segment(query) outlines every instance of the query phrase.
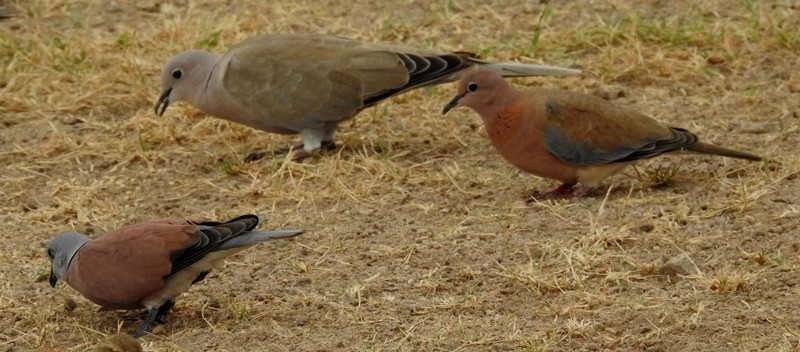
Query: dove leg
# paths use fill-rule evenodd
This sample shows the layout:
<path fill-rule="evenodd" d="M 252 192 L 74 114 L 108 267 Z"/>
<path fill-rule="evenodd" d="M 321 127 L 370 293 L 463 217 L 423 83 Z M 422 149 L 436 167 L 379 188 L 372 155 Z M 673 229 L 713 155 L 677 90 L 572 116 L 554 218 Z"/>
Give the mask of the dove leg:
<path fill-rule="evenodd" d="M 578 186 L 580 187 L 575 187 L 569 192 L 563 194 L 555 195 L 554 198 L 559 199 L 568 199 L 584 197 L 589 195 L 592 189 L 591 187 L 585 186 Z"/>
<path fill-rule="evenodd" d="M 244 161 L 245 163 L 249 163 L 257 161 L 262 159 L 267 156 L 267 154 L 277 155 L 289 153 L 291 151 L 296 151 L 303 150 L 304 146 L 303 144 L 300 144 L 289 147 L 280 148 L 272 152 L 262 151 L 255 151 L 250 153 L 245 156 Z M 324 142 L 323 145 L 324 148 Z"/>
<path fill-rule="evenodd" d="M 335 134 L 335 126 L 332 128 L 328 129 L 325 133 L 321 144 L 321 148 L 325 151 L 333 151 L 337 149 L 337 146 L 334 140 Z"/>
<path fill-rule="evenodd" d="M 319 150 L 330 151 L 336 150 L 337 146 L 334 141 L 335 128 L 332 129 L 322 130 L 307 129 L 300 132 L 303 144 L 296 145 L 289 148 L 282 148 L 277 150 L 272 154 L 283 154 L 293 152 L 292 159 L 295 161 L 300 161 L 309 157 Z M 257 152 L 252 152 L 245 157 L 245 163 L 253 162 L 264 158 L 268 154 L 264 150 Z"/>
<path fill-rule="evenodd" d="M 569 193 L 576 183 L 565 183 L 549 192 L 542 192 L 534 191 L 527 197 L 526 201 L 530 203 L 539 200 L 554 199 L 558 199 Z"/>
<path fill-rule="evenodd" d="M 321 146 L 323 148 L 328 151 L 333 150 L 337 147 L 334 141 L 335 135 L 335 126 L 332 127 L 325 131 Z"/>
<path fill-rule="evenodd" d="M 170 310 L 174 307 L 175 303 L 175 301 L 174 300 L 170 300 L 162 304 L 158 309 L 158 311 L 156 316 L 154 320 L 155 322 L 160 324 L 164 324 L 165 322 L 163 319 L 164 316 L 168 314 Z"/>
<path fill-rule="evenodd" d="M 529 203 L 539 200 L 556 199 L 569 199 L 587 196 L 593 188 L 585 186 L 581 186 L 575 187 L 576 183 L 564 183 L 549 192 L 533 192 L 527 197 L 526 201 Z"/>
<path fill-rule="evenodd" d="M 303 142 L 303 150 L 309 153 L 312 153 L 320 149 L 325 138 L 327 134 L 324 130 L 309 129 L 305 129 L 300 132 L 301 137 Z"/>
<path fill-rule="evenodd" d="M 138 338 L 144 335 L 144 334 L 149 328 L 157 317 L 159 311 L 159 307 L 152 307 L 148 309 L 147 313 L 142 321 L 140 325 L 136 330 L 133 335 L 134 338 Z"/>
<path fill-rule="evenodd" d="M 337 147 L 333 139 L 334 137 L 335 128 L 331 129 L 323 130 L 307 129 L 300 132 L 303 143 L 302 148 L 295 151 L 292 159 L 295 161 L 300 161 L 312 155 L 319 150 L 330 151 L 335 150 Z"/>
<path fill-rule="evenodd" d="M 292 156 L 292 160 L 299 162 L 307 158 L 320 149 L 325 136 L 325 130 L 305 129 L 300 132 L 300 134 L 303 142 L 302 149 L 295 150 Z"/>
<path fill-rule="evenodd" d="M 296 150 L 292 158 L 295 161 L 300 162 L 305 159 L 315 154 L 307 151 L 301 147 L 301 148 Z M 337 145 L 332 141 L 323 141 L 319 149 L 317 150 L 329 151 L 333 151 L 337 149 Z"/>
<path fill-rule="evenodd" d="M 145 312 L 134 314 L 126 315 L 122 317 L 122 321 L 123 320 L 127 322 L 136 322 L 140 321 L 144 319 L 148 313 L 148 311 L 143 311 Z"/>
<path fill-rule="evenodd" d="M 169 311 L 173 308 L 175 304 L 175 300 L 170 300 L 155 309 L 155 314 L 152 318 L 150 317 L 153 313 L 153 309 L 149 309 L 141 314 L 128 315 L 123 317 L 123 320 L 130 322 L 137 321 L 142 321 L 142 323 L 137 330 L 137 334 L 141 330 L 142 335 L 147 329 L 147 327 L 153 323 L 163 324 L 165 323 L 162 318 L 169 313 Z M 135 337 L 142 336 L 140 335 Z"/>
<path fill-rule="evenodd" d="M 321 149 L 325 151 L 333 151 L 337 149 L 337 146 L 335 142 L 333 141 L 323 141 L 321 145 Z"/>
<path fill-rule="evenodd" d="M 549 195 L 556 196 L 564 196 L 572 193 L 575 183 L 565 183 L 563 184 L 562 184 L 556 188 L 549 192 Z"/>

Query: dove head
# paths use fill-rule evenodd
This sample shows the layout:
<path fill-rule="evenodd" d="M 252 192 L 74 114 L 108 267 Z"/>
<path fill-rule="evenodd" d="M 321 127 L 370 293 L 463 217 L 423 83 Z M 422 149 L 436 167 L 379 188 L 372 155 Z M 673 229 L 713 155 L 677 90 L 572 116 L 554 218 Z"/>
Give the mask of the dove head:
<path fill-rule="evenodd" d="M 171 101 L 187 101 L 193 105 L 198 105 L 198 99 L 194 98 L 203 91 L 209 82 L 210 76 L 215 66 L 220 59 L 220 55 L 199 50 L 187 50 L 175 56 L 166 62 L 162 69 L 160 78 L 162 90 L 158 100 L 155 105 L 155 113 L 161 117 Z"/>
<path fill-rule="evenodd" d="M 459 80 L 457 94 L 443 109 L 443 115 L 453 108 L 459 105 L 469 107 L 481 114 L 488 109 L 498 106 L 514 96 L 514 90 L 497 72 L 486 69 L 477 69 L 467 73 Z"/>
<path fill-rule="evenodd" d="M 51 262 L 51 271 L 49 281 L 50 285 L 54 287 L 58 279 L 62 277 L 66 272 L 73 257 L 82 246 L 91 240 L 84 235 L 74 231 L 59 234 L 48 243 L 46 253 L 48 258 Z"/>

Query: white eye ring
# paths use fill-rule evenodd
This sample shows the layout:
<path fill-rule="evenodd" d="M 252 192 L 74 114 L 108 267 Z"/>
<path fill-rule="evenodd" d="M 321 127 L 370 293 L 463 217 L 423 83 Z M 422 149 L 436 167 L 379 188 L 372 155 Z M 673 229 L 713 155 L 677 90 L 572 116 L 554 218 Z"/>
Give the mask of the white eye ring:
<path fill-rule="evenodd" d="M 478 84 L 474 82 L 470 82 L 467 86 L 467 90 L 470 92 L 476 92 L 479 88 Z"/>

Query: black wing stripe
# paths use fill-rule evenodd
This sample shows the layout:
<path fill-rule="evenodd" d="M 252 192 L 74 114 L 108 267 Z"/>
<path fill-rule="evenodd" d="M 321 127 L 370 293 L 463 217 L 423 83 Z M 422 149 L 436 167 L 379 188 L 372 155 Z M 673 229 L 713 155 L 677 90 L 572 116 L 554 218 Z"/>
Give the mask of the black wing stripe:
<path fill-rule="evenodd" d="M 259 221 L 257 216 L 248 214 L 236 218 L 226 222 L 206 222 L 198 223 L 199 228 L 197 234 L 198 239 L 197 243 L 180 252 L 171 254 L 172 269 L 170 273 L 163 278 L 166 278 L 194 264 L 213 251 L 226 241 L 232 238 L 252 230 L 256 227 Z"/>
<path fill-rule="evenodd" d="M 423 57 L 418 55 L 399 54 L 409 72 L 409 81 L 404 85 L 398 88 L 388 89 L 377 94 L 372 95 L 364 98 L 364 108 L 371 106 L 391 96 L 416 88 L 438 83 L 440 79 L 447 77 L 463 69 L 472 65 L 472 63 L 466 59 L 472 57 L 468 54 L 463 53 L 459 54 L 445 54 L 437 56 L 431 56 Z M 414 67 L 409 66 L 403 58 L 403 55 L 414 61 L 415 65 Z"/>

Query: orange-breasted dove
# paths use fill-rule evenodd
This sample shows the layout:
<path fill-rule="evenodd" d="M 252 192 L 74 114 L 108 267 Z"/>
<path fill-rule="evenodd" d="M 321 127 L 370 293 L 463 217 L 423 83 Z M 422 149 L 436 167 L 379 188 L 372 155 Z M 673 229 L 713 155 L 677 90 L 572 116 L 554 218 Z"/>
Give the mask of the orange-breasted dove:
<path fill-rule="evenodd" d="M 598 186 L 606 178 L 616 173 L 636 160 L 654 157 L 666 153 L 682 151 L 709 154 L 755 161 L 762 160 L 759 156 L 716 146 L 698 141 L 697 136 L 684 129 L 666 126 L 649 117 L 634 111 L 616 106 L 597 96 L 553 89 L 532 88 L 522 91 L 515 90 L 497 74 L 488 70 L 475 70 L 464 75 L 459 82 L 457 94 L 443 109 L 443 114 L 460 104 L 472 108 L 480 115 L 493 145 L 502 156 L 513 165 L 537 176 L 558 180 L 564 183 L 548 194 L 549 198 L 568 198 L 585 195 L 589 188 Z M 578 183 L 589 186 L 572 188 Z"/>
<path fill-rule="evenodd" d="M 226 257 L 264 241 L 295 236 L 304 232 L 297 230 L 253 231 L 260 219 L 254 215 L 244 215 L 223 223 L 215 222 L 164 219 L 132 225 L 112 231 L 93 240 L 82 234 L 74 231 L 59 234 L 50 241 L 47 247 L 47 255 L 51 262 L 50 285 L 55 287 L 58 279 L 62 279 L 89 300 L 105 308 L 128 310 L 142 308 L 148 309 L 133 336 L 140 337 L 156 319 L 167 313 L 175 303 L 175 297 L 189 289 L 191 285 L 204 279 L 210 270 L 221 265 Z"/>
<path fill-rule="evenodd" d="M 199 50 L 190 50 L 180 53 L 167 61 L 161 72 L 162 91 L 154 108 L 157 115 L 161 116 L 172 101 L 185 101 L 208 114 L 272 133 L 301 135 L 303 148 L 295 153 L 295 159 L 302 159 L 320 148 L 335 149 L 334 133 L 338 124 L 356 115 L 359 111 L 394 95 L 413 89 L 457 80 L 463 71 L 476 65 L 489 68 L 505 76 L 561 75 L 576 74 L 579 70 L 538 65 L 511 63 L 489 63 L 477 60 L 472 53 L 458 52 L 450 53 L 363 42 L 331 36 L 298 34 L 274 34 L 257 36 L 246 40 L 222 55 Z M 254 153 L 247 157 L 248 162 L 263 157 L 263 153 Z"/>

